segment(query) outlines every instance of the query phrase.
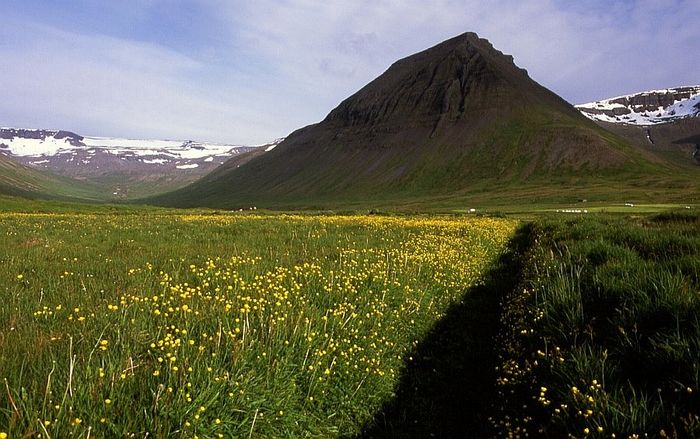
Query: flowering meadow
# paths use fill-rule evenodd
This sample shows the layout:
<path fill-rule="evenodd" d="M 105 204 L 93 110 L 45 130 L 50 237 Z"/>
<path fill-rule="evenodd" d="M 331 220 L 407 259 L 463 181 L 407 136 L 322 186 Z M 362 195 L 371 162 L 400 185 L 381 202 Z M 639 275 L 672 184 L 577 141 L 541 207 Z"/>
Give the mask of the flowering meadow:
<path fill-rule="evenodd" d="M 503 251 L 516 226 L 515 221 L 485 218 L 282 215 L 101 210 L 94 213 L 0 213 L 0 433 L 5 437 L 302 437 L 354 435 L 391 397 L 410 352 L 447 309 L 483 278 L 483 273 Z"/>

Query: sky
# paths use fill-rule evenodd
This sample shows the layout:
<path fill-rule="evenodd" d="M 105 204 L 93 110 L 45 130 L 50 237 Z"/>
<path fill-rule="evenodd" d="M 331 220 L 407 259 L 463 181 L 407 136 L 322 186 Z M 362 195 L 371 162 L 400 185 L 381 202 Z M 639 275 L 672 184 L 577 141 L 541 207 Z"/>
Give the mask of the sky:
<path fill-rule="evenodd" d="M 261 144 L 323 119 L 336 105 L 386 70 L 393 62 L 464 32 L 474 31 L 505 53 L 513 55 L 517 65 L 528 70 L 532 78 L 574 104 L 645 90 L 700 84 L 700 1 L 696 0 L 318 0 L 1 0 L 0 11 L 0 126 L 70 130 L 86 136 L 196 140 L 241 144 Z"/>

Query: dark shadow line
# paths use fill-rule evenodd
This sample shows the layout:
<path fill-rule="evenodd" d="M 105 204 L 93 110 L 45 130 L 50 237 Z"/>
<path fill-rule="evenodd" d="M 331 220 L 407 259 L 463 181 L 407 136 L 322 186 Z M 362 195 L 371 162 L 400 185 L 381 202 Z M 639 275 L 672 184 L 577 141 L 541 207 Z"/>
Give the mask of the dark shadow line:
<path fill-rule="evenodd" d="M 385 404 L 363 428 L 358 438 L 477 438 L 493 436 L 488 419 L 494 401 L 497 357 L 496 337 L 499 330 L 501 303 L 506 294 L 514 289 L 521 280 L 522 256 L 530 244 L 531 226 L 526 224 L 519 228 L 509 243 L 507 250 L 486 274 L 483 284 L 474 287 L 465 292 L 462 301 L 450 307 L 445 315 L 409 355 L 414 361 L 406 361 L 393 398 Z"/>

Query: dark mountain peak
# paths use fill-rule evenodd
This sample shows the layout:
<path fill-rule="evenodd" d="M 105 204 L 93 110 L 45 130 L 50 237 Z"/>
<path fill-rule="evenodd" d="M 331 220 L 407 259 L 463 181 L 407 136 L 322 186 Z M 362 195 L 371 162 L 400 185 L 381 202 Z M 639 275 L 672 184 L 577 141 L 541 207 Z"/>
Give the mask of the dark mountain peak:
<path fill-rule="evenodd" d="M 568 104 L 530 79 L 525 71 L 514 64 L 512 56 L 506 55 L 494 48 L 488 40 L 480 38 L 474 33 L 464 33 L 423 51 L 400 60 L 391 65 L 387 71 L 343 102 L 327 116 L 324 122 L 339 128 L 370 127 L 380 130 L 393 131 L 419 125 L 433 128 L 448 121 L 455 121 L 465 116 L 508 111 L 515 107 L 536 102 L 555 103 L 570 110 Z"/>
<path fill-rule="evenodd" d="M 493 46 L 487 39 L 481 38 L 475 33 L 471 32 L 467 32 L 442 42 L 432 47 L 395 62 L 391 67 L 404 65 L 427 60 L 434 61 L 452 56 L 458 60 L 464 62 L 468 62 L 473 56 L 481 56 L 488 59 L 495 60 L 499 58 L 507 64 L 523 73 L 523 69 L 519 69 L 515 66 L 512 55 L 507 55 L 496 49 Z"/>
<path fill-rule="evenodd" d="M 59 130 L 53 136 L 57 139 L 65 139 L 73 146 L 84 146 L 83 139 L 84 141 L 84 137 L 77 134 L 69 131 Z"/>

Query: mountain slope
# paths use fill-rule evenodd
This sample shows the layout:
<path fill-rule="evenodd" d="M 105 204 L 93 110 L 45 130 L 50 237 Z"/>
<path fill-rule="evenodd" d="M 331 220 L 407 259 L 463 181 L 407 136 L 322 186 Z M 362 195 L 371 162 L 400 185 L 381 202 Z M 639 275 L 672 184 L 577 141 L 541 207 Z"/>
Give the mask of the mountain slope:
<path fill-rule="evenodd" d="M 605 122 L 598 122 L 599 125 L 607 130 L 615 133 L 644 150 L 662 159 L 673 163 L 681 167 L 697 171 L 700 164 L 700 118 L 692 117 L 656 125 L 646 126 Z"/>
<path fill-rule="evenodd" d="M 647 152 L 636 150 L 616 136 L 603 130 L 585 118 L 572 106 L 528 77 L 527 73 L 515 65 L 512 58 L 494 49 L 488 41 L 468 32 L 394 63 L 386 72 L 344 101 L 321 122 L 296 131 L 272 151 L 245 164 L 208 177 L 180 190 L 148 201 L 159 205 L 235 207 L 249 204 L 261 206 L 327 205 L 340 201 L 360 202 L 364 199 L 406 200 L 452 195 L 456 197 L 497 186 L 506 191 L 526 185 L 550 184 L 554 180 L 568 181 L 571 175 L 612 177 L 669 168 Z"/>
<path fill-rule="evenodd" d="M 102 199 L 102 190 L 94 185 L 73 179 L 56 175 L 46 171 L 39 171 L 18 163 L 1 154 L 0 155 L 0 195 L 8 195 L 28 198 L 65 199 L 96 201 Z"/>

